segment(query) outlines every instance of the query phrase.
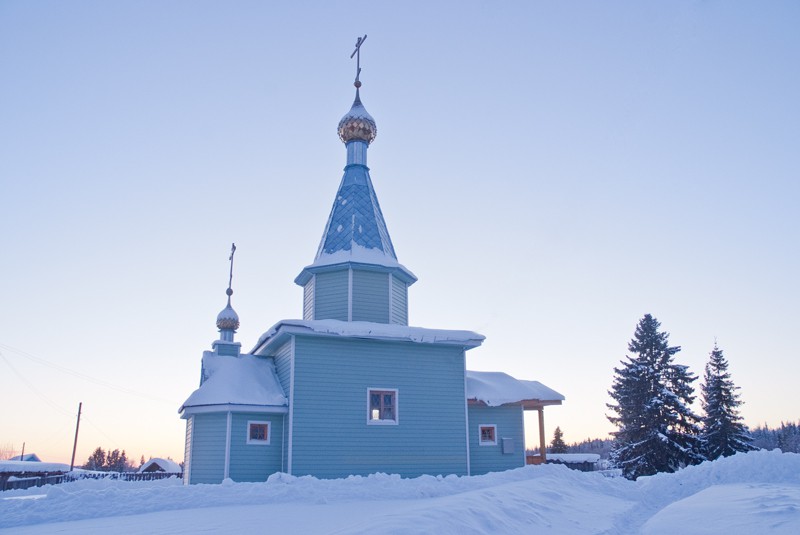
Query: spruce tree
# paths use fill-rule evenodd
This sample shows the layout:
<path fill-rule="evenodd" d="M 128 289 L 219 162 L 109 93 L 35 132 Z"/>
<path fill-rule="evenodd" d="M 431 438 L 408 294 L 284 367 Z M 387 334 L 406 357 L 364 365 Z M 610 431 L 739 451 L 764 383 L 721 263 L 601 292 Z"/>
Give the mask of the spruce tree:
<path fill-rule="evenodd" d="M 555 428 L 553 439 L 550 445 L 550 453 L 567 453 L 568 449 L 567 445 L 563 439 L 563 434 L 559 427 Z"/>
<path fill-rule="evenodd" d="M 647 313 L 639 322 L 627 349 L 633 354 L 621 362 L 622 366 L 614 369 L 615 375 L 609 394 L 616 403 L 606 405 L 616 414 L 607 418 L 619 429 L 612 433 L 614 440 L 610 457 L 628 479 L 660 472 L 673 472 L 687 465 L 701 462 L 704 458 L 701 452 L 699 419 L 689 407 L 695 398 L 692 384 L 697 378 L 686 367 L 673 363 L 674 355 L 680 351 L 680 346 L 668 346 L 668 333 L 659 331 L 660 322 Z"/>
<path fill-rule="evenodd" d="M 728 363 L 721 349 L 715 344 L 705 368 L 704 382 L 701 386 L 701 399 L 704 412 L 702 438 L 703 447 L 706 457 L 711 460 L 732 455 L 736 453 L 754 450 L 753 439 L 739 414 L 738 408 L 742 403 L 737 392 L 739 388 L 735 386 L 728 371 Z"/>
<path fill-rule="evenodd" d="M 97 447 L 87 460 L 87 463 L 83 467 L 84 469 L 91 470 L 100 471 L 105 469 L 106 457 L 106 453 L 101 447 Z"/>

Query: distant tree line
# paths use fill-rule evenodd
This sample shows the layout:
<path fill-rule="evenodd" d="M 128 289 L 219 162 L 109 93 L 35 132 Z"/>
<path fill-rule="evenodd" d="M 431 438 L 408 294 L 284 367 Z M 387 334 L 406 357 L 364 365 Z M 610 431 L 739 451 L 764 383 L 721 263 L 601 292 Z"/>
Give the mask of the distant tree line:
<path fill-rule="evenodd" d="M 122 472 L 131 471 L 135 468 L 127 457 L 125 450 L 114 449 L 107 452 L 99 446 L 89 457 L 86 463 L 82 468 L 95 471 L 105 471 Z"/>
<path fill-rule="evenodd" d="M 567 453 L 587 453 L 598 454 L 601 458 L 606 459 L 610 458 L 610 454 L 613 443 L 612 439 L 597 439 L 587 438 L 582 441 L 572 443 L 567 446 Z"/>
<path fill-rule="evenodd" d="M 778 448 L 783 452 L 800 453 L 800 420 L 796 423 L 781 423 L 779 427 L 771 428 L 766 424 L 760 425 L 750 429 L 750 434 L 752 438 L 752 446 L 757 449 L 773 450 Z M 614 443 L 613 439 L 587 438 L 581 441 L 566 444 L 566 451 L 556 451 L 561 449 L 556 440 L 556 433 L 547 449 L 547 453 L 588 453 L 599 454 L 602 459 L 608 459 Z M 527 451 L 530 455 L 538 454 L 538 448 Z M 557 430 L 563 443 L 563 434 L 558 426 Z"/>
<path fill-rule="evenodd" d="M 753 445 L 760 449 L 772 450 L 777 448 L 784 452 L 800 453 L 800 420 L 796 423 L 781 423 L 779 428 L 769 428 L 767 424 L 753 428 L 751 432 L 753 439 Z"/>

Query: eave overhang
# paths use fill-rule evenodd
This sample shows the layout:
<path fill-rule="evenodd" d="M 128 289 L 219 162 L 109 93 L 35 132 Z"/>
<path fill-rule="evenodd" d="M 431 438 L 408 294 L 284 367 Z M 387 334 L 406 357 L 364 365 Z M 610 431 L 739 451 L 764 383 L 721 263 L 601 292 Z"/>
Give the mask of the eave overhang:
<path fill-rule="evenodd" d="M 271 356 L 270 349 L 280 347 L 290 336 L 319 336 L 430 344 L 457 346 L 467 350 L 481 345 L 486 337 L 472 331 L 431 329 L 392 324 L 365 322 L 348 322 L 336 320 L 282 320 L 261 336 L 251 353 L 262 356 Z"/>

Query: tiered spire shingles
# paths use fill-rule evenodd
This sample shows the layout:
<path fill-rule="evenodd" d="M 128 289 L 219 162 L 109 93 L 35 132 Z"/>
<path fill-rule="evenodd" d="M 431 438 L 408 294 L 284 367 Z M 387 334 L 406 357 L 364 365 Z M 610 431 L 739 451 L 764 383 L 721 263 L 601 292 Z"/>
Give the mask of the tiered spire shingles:
<path fill-rule="evenodd" d="M 316 256 L 315 261 L 320 260 L 323 255 L 335 254 L 340 251 L 354 251 L 354 245 L 367 249 L 376 249 L 396 262 L 397 258 L 367 168 L 360 165 L 350 165 L 346 170 L 334 203 L 324 235 Z"/>

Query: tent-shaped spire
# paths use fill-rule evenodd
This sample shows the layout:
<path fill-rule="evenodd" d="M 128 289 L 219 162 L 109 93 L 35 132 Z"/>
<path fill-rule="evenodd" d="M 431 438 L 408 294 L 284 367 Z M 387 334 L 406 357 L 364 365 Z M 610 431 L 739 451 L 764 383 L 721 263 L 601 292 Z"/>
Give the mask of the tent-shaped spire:
<path fill-rule="evenodd" d="M 355 101 L 338 124 L 338 133 L 347 150 L 347 163 L 324 232 L 313 263 L 305 267 L 294 282 L 304 287 L 304 319 L 336 319 L 346 321 L 367 321 L 408 325 L 407 287 L 417 280 L 413 273 L 399 263 L 372 182 L 367 165 L 367 151 L 377 132 L 376 124 L 361 102 L 359 91 L 361 84 L 357 76 Z M 358 38 L 356 53 L 364 39 Z"/>
<path fill-rule="evenodd" d="M 376 259 L 375 253 L 383 254 L 391 263 L 396 263 L 397 259 L 391 239 L 366 165 L 355 163 L 348 163 L 334 201 L 324 233 L 314 261 L 324 260 L 324 256 L 348 251 L 351 256 L 357 256 L 360 250 L 371 250 Z M 359 141 L 351 141 L 350 143 L 364 143 Z"/>
<path fill-rule="evenodd" d="M 319 246 L 313 264 L 305 269 L 295 282 L 302 285 L 307 281 L 308 269 L 350 262 L 384 267 L 401 272 L 400 276 L 410 283 L 416 282 L 416 277 L 407 269 L 399 264 L 366 163 L 368 146 L 376 136 L 377 128 L 374 120 L 365 109 L 361 101 L 358 88 L 361 84 L 357 82 L 356 96 L 351 108 L 339 122 L 338 133 L 347 150 L 347 163 Z"/>

